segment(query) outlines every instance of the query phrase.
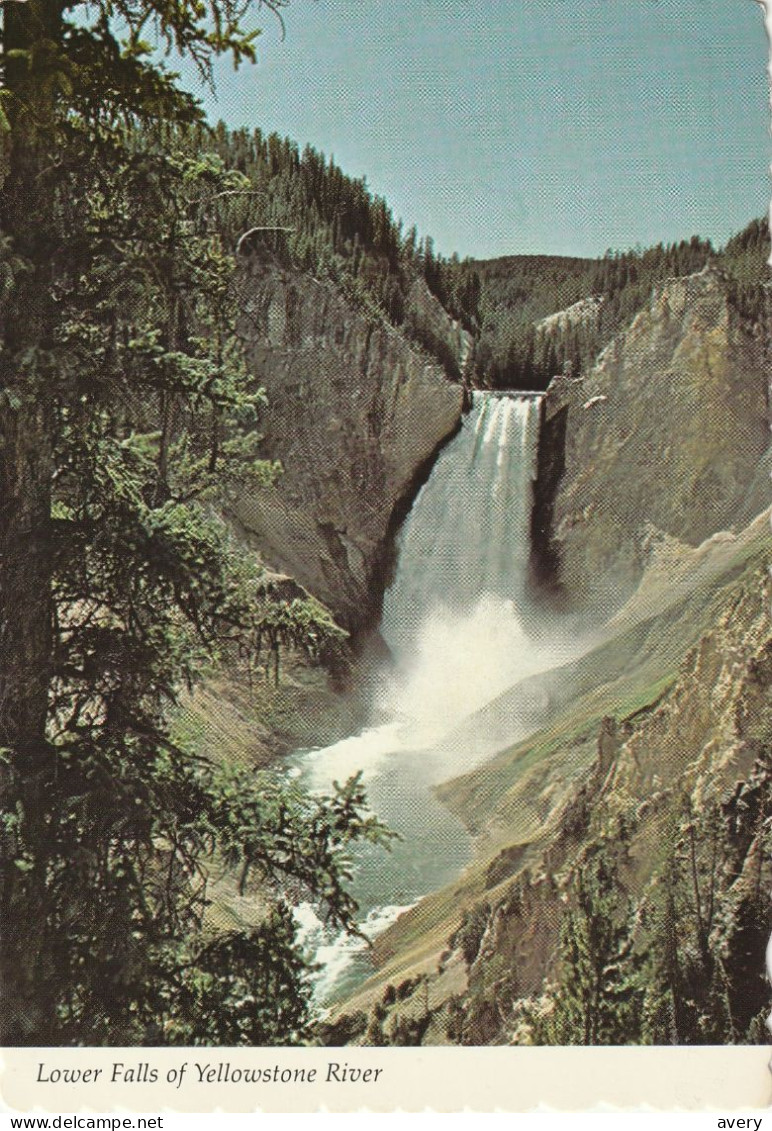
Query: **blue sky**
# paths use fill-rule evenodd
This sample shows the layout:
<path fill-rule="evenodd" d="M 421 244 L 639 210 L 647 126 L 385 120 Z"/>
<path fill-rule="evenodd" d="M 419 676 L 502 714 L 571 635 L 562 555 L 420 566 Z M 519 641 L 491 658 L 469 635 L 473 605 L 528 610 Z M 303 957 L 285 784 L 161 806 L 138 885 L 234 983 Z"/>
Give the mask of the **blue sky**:
<path fill-rule="evenodd" d="M 592 255 L 619 248 L 704 235 L 719 243 L 768 208 L 770 151 L 766 75 L 767 49 L 760 6 L 751 0 L 419 0 L 399 4 L 376 0 L 293 0 L 286 13 L 286 38 L 263 10 L 258 65 L 235 72 L 229 64 L 218 67 L 218 99 L 209 116 L 310 142 L 388 199 L 396 216 L 434 237 L 439 250 L 480 257 L 529 252 Z"/>

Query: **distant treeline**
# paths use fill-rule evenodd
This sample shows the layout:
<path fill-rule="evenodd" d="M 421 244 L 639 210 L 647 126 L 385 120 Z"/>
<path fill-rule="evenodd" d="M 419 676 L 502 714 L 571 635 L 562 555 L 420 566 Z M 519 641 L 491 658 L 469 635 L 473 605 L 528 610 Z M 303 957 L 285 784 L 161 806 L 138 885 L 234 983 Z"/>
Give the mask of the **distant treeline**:
<path fill-rule="evenodd" d="M 627 251 L 608 250 L 601 259 L 548 256 L 511 256 L 481 261 L 437 254 L 432 239 L 395 220 L 386 200 L 371 191 L 364 178 L 349 177 L 329 158 L 309 146 L 301 149 L 289 139 L 255 130 L 231 130 L 221 123 L 210 133 L 204 126 L 193 127 L 192 143 L 199 149 L 214 149 L 228 166 L 248 176 L 252 190 L 217 202 L 217 215 L 232 241 L 257 228 L 250 238 L 288 263 L 336 281 L 357 304 L 416 335 L 408 310 L 408 291 L 421 276 L 446 309 L 476 340 L 475 384 L 490 387 L 544 388 L 553 375 L 566 369 L 580 372 L 647 302 L 653 286 L 665 279 L 701 271 L 709 261 L 725 270 L 732 301 L 745 316 L 757 321 L 763 311 L 769 232 L 767 220 L 754 220 L 721 251 L 697 235 L 687 241 Z M 540 321 L 585 299 L 591 300 L 572 317 L 545 329 Z"/>

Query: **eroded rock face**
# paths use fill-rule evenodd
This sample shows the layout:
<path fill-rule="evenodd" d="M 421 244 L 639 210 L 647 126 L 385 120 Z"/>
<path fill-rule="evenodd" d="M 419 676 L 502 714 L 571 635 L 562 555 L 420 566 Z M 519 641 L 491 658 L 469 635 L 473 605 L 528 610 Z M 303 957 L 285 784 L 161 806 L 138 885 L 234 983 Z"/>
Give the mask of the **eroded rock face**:
<path fill-rule="evenodd" d="M 462 385 L 450 381 L 444 368 L 390 327 L 353 308 L 333 286 L 254 257 L 247 265 L 242 283 L 243 332 L 251 368 L 265 388 L 270 404 L 263 417 L 265 455 L 282 461 L 286 471 L 276 487 L 236 500 L 233 515 L 272 565 L 286 571 L 321 599 L 347 627 L 357 629 L 376 616 L 382 591 L 389 535 L 438 449 L 459 425 L 463 398 Z M 467 335 L 454 330 L 450 341 L 457 342 L 461 369 L 468 353 Z"/>
<path fill-rule="evenodd" d="M 457 935 L 452 936 L 434 971 L 423 956 L 429 982 L 412 991 L 398 1007 L 404 1013 L 427 1001 L 433 1017 L 423 1043 L 500 1044 L 533 1043 L 521 1007 L 553 998 L 557 950 L 569 900 L 570 876 L 624 819 L 626 851 L 619 872 L 620 892 L 641 907 L 652 906 L 670 856 L 662 848 L 685 813 L 703 814 L 716 804 L 725 812 L 753 812 L 754 799 L 769 770 L 769 737 L 772 732 L 772 634 L 769 575 L 765 567 L 752 567 L 726 589 L 713 624 L 685 654 L 671 686 L 643 709 L 598 720 L 587 731 L 592 752 L 570 789 L 560 780 L 563 797 L 545 794 L 542 826 L 534 829 L 499 821 L 496 834 L 500 842 L 507 827 L 512 839 L 486 869 L 485 887 L 472 910 L 480 922 L 478 951 L 469 965 L 467 984 L 450 989 L 445 975 L 461 949 Z M 716 852 L 724 870 L 716 887 L 716 939 L 738 941 L 742 901 L 753 890 L 767 891 L 772 878 L 764 821 L 735 818 L 716 843 L 698 843 L 697 854 Z M 748 949 L 748 1006 L 751 1012 L 769 996 L 763 973 L 763 950 L 755 957 L 756 935 L 741 937 Z M 635 916 L 637 943 L 643 953 L 651 947 L 650 916 Z M 742 993 L 734 992 L 735 1015 L 748 1024 Z M 496 865 L 511 867 L 511 882 L 496 873 Z M 412 953 L 422 954 L 413 935 Z M 394 1026 L 394 1009 L 387 1024 Z"/>
<path fill-rule="evenodd" d="M 473 353 L 472 336 L 456 321 L 451 318 L 436 296 L 432 294 L 423 278 L 417 278 L 411 286 L 406 299 L 405 322 L 412 335 L 443 363 L 448 372 L 456 379 L 463 379 L 469 371 Z"/>
<path fill-rule="evenodd" d="M 581 858 L 582 847 L 614 815 L 625 813 L 630 821 L 630 854 L 622 879 L 627 890 L 639 899 L 657 882 L 659 846 L 667 828 L 688 798 L 692 812 L 699 813 L 717 798 L 724 803 L 747 788 L 772 722 L 772 701 L 769 690 L 772 673 L 772 640 L 769 611 L 770 588 L 766 571 L 759 571 L 727 592 L 727 605 L 712 628 L 686 656 L 674 685 L 658 703 L 618 724 L 605 719 L 598 737 L 598 753 L 583 786 L 560 813 L 557 834 L 542 860 L 528 878 L 520 877 L 493 908 L 470 980 L 472 996 L 484 1001 L 503 968 L 514 974 L 514 995 L 537 994 L 546 971 L 545 959 L 556 946 L 561 918 L 561 893 L 553 878 L 568 864 Z M 757 884 L 769 873 L 768 853 L 761 869 L 759 832 L 736 862 L 733 882 L 729 883 L 725 906 L 731 909 L 755 866 Z M 483 1043 L 507 1039 L 508 1035 L 495 1028 L 483 1034 Z M 530 946 L 533 934 L 539 938 L 540 948 Z M 474 1000 L 469 1016 L 474 1017 L 479 1007 Z"/>
<path fill-rule="evenodd" d="M 769 487 L 765 459 L 769 438 L 768 376 L 763 328 L 748 325 L 730 308 L 720 274 L 711 271 L 670 281 L 654 292 L 649 306 L 602 353 L 593 369 L 579 379 L 554 378 L 546 398 L 542 465 L 553 481 L 542 485 L 534 529 L 537 550 L 546 572 L 561 585 L 570 605 L 618 604 L 636 587 L 646 561 L 647 530 L 655 529 L 695 546 L 720 529 L 738 529 L 769 504 Z"/>

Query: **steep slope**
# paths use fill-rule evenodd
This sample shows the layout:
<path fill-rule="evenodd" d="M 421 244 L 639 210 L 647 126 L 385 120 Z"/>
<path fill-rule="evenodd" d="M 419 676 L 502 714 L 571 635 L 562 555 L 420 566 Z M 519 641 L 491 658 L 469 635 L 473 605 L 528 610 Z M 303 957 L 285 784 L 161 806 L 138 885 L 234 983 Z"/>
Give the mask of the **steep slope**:
<path fill-rule="evenodd" d="M 664 534 L 695 546 L 718 530 L 742 527 L 768 503 L 768 481 L 764 468 L 769 439 L 767 328 L 742 318 L 729 301 L 725 279 L 710 269 L 698 275 L 672 280 L 654 291 L 648 307 L 603 351 L 594 367 L 580 378 L 556 377 L 547 393 L 534 533 L 536 558 L 542 579 L 559 587 L 571 608 L 621 603 L 633 590 L 642 575 L 651 543 Z"/>
<path fill-rule="evenodd" d="M 506 888 L 494 902 L 470 976 L 467 1040 L 512 1039 L 516 1018 L 491 1026 L 490 996 L 493 992 L 505 1016 L 518 999 L 538 994 L 556 971 L 561 921 L 565 918 L 564 901 L 581 864 L 619 828 L 625 829 L 626 848 L 616 900 L 621 909 L 625 895 L 634 901 L 630 918 L 655 904 L 654 895 L 678 850 L 677 837 L 695 827 L 694 868 L 704 886 L 706 948 L 713 957 L 724 956 L 730 1014 L 740 1040 L 753 1017 L 766 1007 L 768 992 L 763 982 L 763 953 L 770 922 L 768 900 L 742 955 L 730 955 L 739 927 L 735 914 L 743 889 L 751 883 L 761 894 L 768 890 L 770 875 L 768 831 L 764 826 L 765 810 L 738 814 L 732 800 L 753 788 L 769 792 L 769 742 L 772 737 L 772 628 L 769 615 L 769 585 L 764 571 L 754 570 L 727 591 L 719 617 L 687 655 L 671 688 L 645 709 L 622 717 L 607 716 L 596 731 L 596 752 L 578 792 L 566 802 L 556 821 L 559 833 L 528 875 Z M 640 924 L 636 937 L 642 949 L 651 944 L 650 931 Z M 681 923 L 684 945 L 694 927 L 685 909 Z M 756 975 L 751 988 L 738 976 L 740 965 Z M 711 812 L 716 815 L 715 831 L 699 821 Z M 626 1038 L 633 1042 L 641 1037 L 631 1030 Z"/>
<path fill-rule="evenodd" d="M 281 461 L 286 469 L 277 486 L 233 500 L 232 515 L 272 565 L 286 571 L 324 602 L 346 627 L 356 629 L 376 616 L 383 587 L 389 533 L 406 509 L 438 448 L 459 424 L 464 393 L 461 384 L 451 382 L 443 366 L 378 317 L 352 305 L 336 288 L 307 274 L 285 270 L 265 255 L 252 255 L 241 279 L 242 328 L 250 366 L 267 392 L 264 452 Z M 416 324 L 430 323 L 430 335 L 435 347 L 440 340 L 460 373 L 465 366 L 471 342 L 428 295 L 413 297 Z"/>

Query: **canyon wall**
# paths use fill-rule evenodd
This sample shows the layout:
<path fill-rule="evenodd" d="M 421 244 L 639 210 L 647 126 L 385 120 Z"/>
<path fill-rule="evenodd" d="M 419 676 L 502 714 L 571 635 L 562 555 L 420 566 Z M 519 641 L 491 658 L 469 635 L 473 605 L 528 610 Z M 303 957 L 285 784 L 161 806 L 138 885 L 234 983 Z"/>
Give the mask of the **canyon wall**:
<path fill-rule="evenodd" d="M 547 392 L 533 533 L 537 577 L 544 583 L 560 589 L 569 607 L 618 604 L 635 588 L 643 573 L 652 544 L 665 535 L 695 546 L 718 530 L 739 529 L 769 503 L 769 364 L 766 327 L 750 324 L 732 308 L 721 273 L 710 269 L 698 275 L 671 280 L 655 290 L 647 308 L 602 352 L 593 368 L 578 378 L 556 376 Z"/>
<path fill-rule="evenodd" d="M 387 571 L 390 535 L 406 512 L 439 447 L 459 426 L 464 396 L 462 384 L 450 379 L 448 368 L 463 377 L 470 358 L 471 340 L 428 293 L 411 295 L 412 320 L 454 365 L 444 367 L 436 357 L 327 282 L 284 269 L 269 258 L 255 255 L 245 265 L 241 279 L 241 333 L 247 345 L 248 363 L 269 398 L 262 422 L 265 457 L 280 460 L 285 469 L 276 486 L 233 499 L 232 518 L 272 566 L 283 569 L 323 601 L 346 627 L 355 630 L 376 619 Z"/>

